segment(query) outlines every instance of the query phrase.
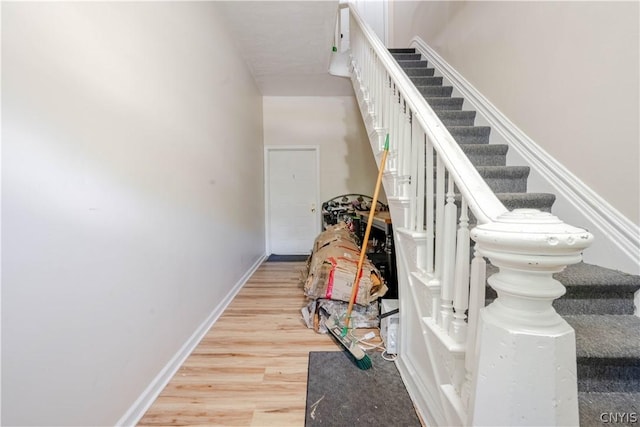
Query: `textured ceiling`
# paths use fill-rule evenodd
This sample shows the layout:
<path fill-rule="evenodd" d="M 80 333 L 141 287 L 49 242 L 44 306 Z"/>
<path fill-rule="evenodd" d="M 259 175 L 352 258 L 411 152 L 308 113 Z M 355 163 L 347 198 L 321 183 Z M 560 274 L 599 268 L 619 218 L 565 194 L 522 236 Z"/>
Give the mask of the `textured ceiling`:
<path fill-rule="evenodd" d="M 350 81 L 346 78 L 328 75 L 328 69 L 339 1 L 322 1 L 228 1 L 218 3 L 237 46 L 250 69 L 263 95 L 268 96 L 316 96 L 349 95 L 353 93 Z"/>

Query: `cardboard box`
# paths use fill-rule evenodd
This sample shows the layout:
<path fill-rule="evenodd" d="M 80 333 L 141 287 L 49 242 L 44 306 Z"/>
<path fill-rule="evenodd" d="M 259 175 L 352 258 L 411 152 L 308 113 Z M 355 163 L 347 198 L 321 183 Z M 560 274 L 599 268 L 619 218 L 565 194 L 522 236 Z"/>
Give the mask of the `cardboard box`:
<path fill-rule="evenodd" d="M 308 263 L 308 271 L 304 280 L 305 295 L 314 299 L 320 298 L 347 302 L 350 300 L 360 255 L 360 249 L 356 243 L 355 238 L 345 223 L 340 223 L 330 227 L 316 238 L 314 245 L 315 249 Z M 378 269 L 366 258 L 363 267 L 355 303 L 361 305 L 367 305 L 376 300 L 387 292 L 387 288 Z"/>

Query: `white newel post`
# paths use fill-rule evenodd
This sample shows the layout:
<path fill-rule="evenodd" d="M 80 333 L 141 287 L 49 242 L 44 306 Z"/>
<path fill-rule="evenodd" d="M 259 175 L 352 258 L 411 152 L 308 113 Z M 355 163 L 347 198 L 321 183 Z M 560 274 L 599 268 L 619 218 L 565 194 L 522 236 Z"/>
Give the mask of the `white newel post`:
<path fill-rule="evenodd" d="M 583 250 L 591 243 L 593 236 L 584 230 L 567 225 L 551 214 L 529 209 L 518 209 L 502 215 L 494 222 L 478 226 L 471 233 L 478 252 L 501 270 L 489 278 L 488 282 L 497 292 L 499 298 L 481 311 L 478 329 L 475 371 L 473 375 L 473 396 L 470 404 L 469 425 L 578 425 L 575 335 L 573 329 L 560 317 L 552 306 L 552 302 L 566 292 L 564 286 L 553 278 L 551 274 L 561 271 L 565 266 L 580 262 Z"/>

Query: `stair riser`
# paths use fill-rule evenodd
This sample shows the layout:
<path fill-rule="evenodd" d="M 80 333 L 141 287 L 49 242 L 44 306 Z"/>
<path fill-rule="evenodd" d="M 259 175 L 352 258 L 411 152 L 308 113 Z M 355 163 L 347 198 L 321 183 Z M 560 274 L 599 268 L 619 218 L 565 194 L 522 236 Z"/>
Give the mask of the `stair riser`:
<path fill-rule="evenodd" d="M 527 177 L 505 178 L 491 178 L 483 177 L 485 181 L 494 193 L 526 193 L 527 181 Z M 454 193 L 459 194 L 458 186 L 454 186 Z M 448 185 L 448 179 L 445 177 L 445 189 Z M 434 171 L 434 178 L 435 176 L 435 169 Z"/>
<path fill-rule="evenodd" d="M 527 189 L 527 177 L 523 177 L 521 178 L 484 178 L 485 181 L 494 193 L 526 193 Z"/>
<path fill-rule="evenodd" d="M 476 111 L 440 111 L 438 115 L 443 124 L 448 127 L 451 126 L 474 126 Z"/>
<path fill-rule="evenodd" d="M 442 77 L 436 77 L 430 76 L 432 77 L 411 77 L 410 79 L 414 84 L 416 86 L 442 86 L 443 82 L 443 81 Z"/>
<path fill-rule="evenodd" d="M 578 390 L 581 392 L 640 392 L 640 359 L 591 359 L 583 360 L 578 358 L 577 364 Z"/>
<path fill-rule="evenodd" d="M 407 61 L 397 61 L 401 68 L 426 68 L 428 65 L 427 61 L 415 60 L 409 60 Z"/>
<path fill-rule="evenodd" d="M 504 199 L 502 195 L 496 194 L 506 208 L 510 211 L 512 211 L 515 209 L 537 209 L 544 212 L 552 212 L 552 207 L 556 197 L 546 198 L 536 198 L 532 200 L 514 200 Z"/>
<path fill-rule="evenodd" d="M 508 146 L 500 144 L 459 144 L 462 150 L 474 166 L 478 167 L 487 166 L 506 166 L 506 154 L 508 150 Z M 434 149 L 434 165 L 436 165 L 437 154 Z"/>
<path fill-rule="evenodd" d="M 475 166 L 505 166 L 506 162 L 506 155 L 478 154 L 469 153 L 465 153 L 466 155 Z"/>
<path fill-rule="evenodd" d="M 393 54 L 396 53 L 415 53 L 415 48 L 388 48 L 389 52 Z"/>
<path fill-rule="evenodd" d="M 408 77 L 430 77 L 434 76 L 435 69 L 431 68 L 405 68 L 404 70 Z"/>
<path fill-rule="evenodd" d="M 464 100 L 461 98 L 427 98 L 427 102 L 429 103 L 431 107 L 434 111 L 453 110 L 461 110 L 463 105 Z"/>
<path fill-rule="evenodd" d="M 634 311 L 633 298 L 626 299 L 622 298 L 618 299 L 612 298 L 603 299 L 601 298 L 579 299 L 562 297 L 553 303 L 554 308 L 558 314 L 563 315 L 585 314 L 592 315 L 614 315 L 633 314 Z M 487 287 L 486 292 L 487 298 L 485 301 L 486 305 L 490 304 L 495 298 L 495 292 L 492 288 Z"/>
<path fill-rule="evenodd" d="M 634 313 L 633 295 L 629 298 L 599 298 L 595 296 L 591 298 L 561 298 L 553 303 L 557 312 L 562 315 L 572 315 L 577 314 L 600 315 L 610 314 L 619 315 L 630 315 Z M 601 296 L 606 296 L 606 290 L 598 294 Z"/>
<path fill-rule="evenodd" d="M 488 144 L 490 141 L 490 129 L 483 127 L 448 127 L 449 131 L 458 144 Z"/>
<path fill-rule="evenodd" d="M 452 94 L 453 87 L 435 86 L 419 86 L 417 88 L 423 96 L 428 97 L 450 97 Z"/>
<path fill-rule="evenodd" d="M 467 153 L 467 156 L 474 165 L 479 166 L 506 166 L 506 155 L 493 155 L 471 154 Z"/>
<path fill-rule="evenodd" d="M 393 53 L 392 55 L 397 61 L 416 60 L 421 60 L 421 54 L 411 53 Z"/>
<path fill-rule="evenodd" d="M 475 166 L 506 166 L 506 154 L 509 148 L 505 145 L 475 144 L 460 144 L 463 151 L 470 160 Z"/>

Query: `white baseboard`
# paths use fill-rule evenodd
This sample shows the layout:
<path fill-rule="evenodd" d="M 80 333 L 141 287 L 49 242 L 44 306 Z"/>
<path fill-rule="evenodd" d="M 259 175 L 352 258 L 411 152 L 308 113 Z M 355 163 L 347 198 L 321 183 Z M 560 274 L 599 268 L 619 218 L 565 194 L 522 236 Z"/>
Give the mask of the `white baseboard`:
<path fill-rule="evenodd" d="M 577 226 L 586 228 L 596 236 L 593 246 L 586 250 L 585 261 L 599 264 L 606 267 L 618 269 L 635 274 L 640 274 L 640 227 L 627 218 L 594 191 L 531 139 L 505 116 L 471 84 L 463 77 L 434 50 L 418 37 L 414 37 L 410 44 L 445 78 L 486 121 L 493 131 L 498 132 L 512 150 L 516 151 L 532 169 L 553 188 L 557 198 L 564 200 L 561 220 Z"/>
<path fill-rule="evenodd" d="M 266 258 L 266 254 L 262 254 L 258 259 L 234 286 L 221 303 L 216 306 L 210 314 L 152 381 L 134 403 L 115 425 L 119 426 L 135 426 L 143 416 L 184 362 L 197 346 L 244 285 Z"/>

